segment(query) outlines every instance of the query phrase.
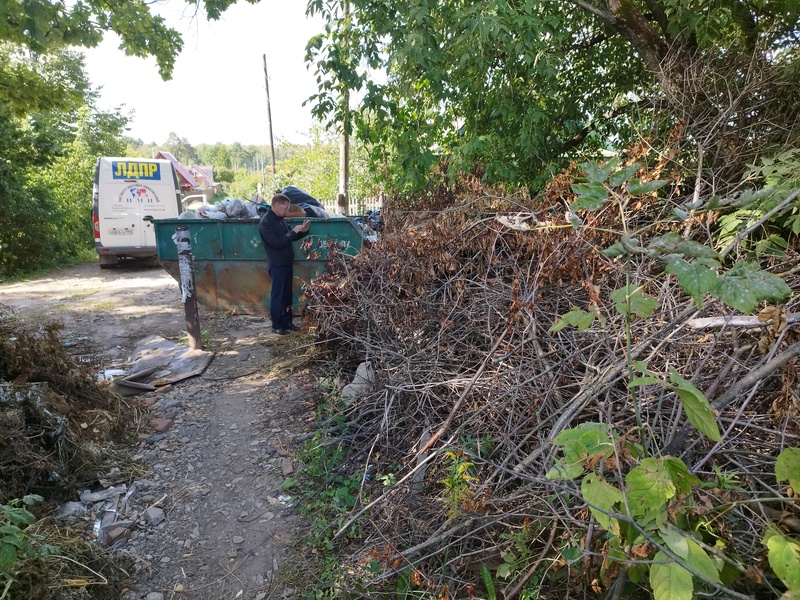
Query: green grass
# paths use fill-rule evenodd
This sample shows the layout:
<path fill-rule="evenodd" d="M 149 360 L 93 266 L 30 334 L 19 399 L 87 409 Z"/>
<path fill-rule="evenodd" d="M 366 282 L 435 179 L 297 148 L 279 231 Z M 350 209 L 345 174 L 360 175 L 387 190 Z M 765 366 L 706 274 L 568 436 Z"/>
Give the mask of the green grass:
<path fill-rule="evenodd" d="M 87 249 L 76 256 L 64 257 L 57 257 L 47 263 L 37 266 L 37 268 L 18 273 L 0 278 L 0 284 L 10 284 L 31 281 L 57 272 L 64 269 L 79 265 L 89 264 L 98 260 L 97 253 L 93 250 Z"/>

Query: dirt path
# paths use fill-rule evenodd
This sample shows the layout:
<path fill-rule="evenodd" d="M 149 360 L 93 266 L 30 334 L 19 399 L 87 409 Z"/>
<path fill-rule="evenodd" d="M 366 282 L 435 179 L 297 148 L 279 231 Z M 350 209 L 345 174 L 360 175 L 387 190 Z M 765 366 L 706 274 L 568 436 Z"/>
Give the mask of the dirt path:
<path fill-rule="evenodd" d="M 144 424 L 154 417 L 157 431 L 147 424 L 138 433 L 140 444 L 131 450 L 149 469 L 134 482 L 124 518 L 129 523 L 112 551 L 129 554 L 134 560 L 136 585 L 125 595 L 126 599 L 246 599 L 289 598 L 300 594 L 277 575 L 302 524 L 280 486 L 294 468 L 291 457 L 292 440 L 302 433 L 310 410 L 311 385 L 301 376 L 289 377 L 273 367 L 286 358 L 273 348 L 269 320 L 255 317 L 205 314 L 201 309 L 201 319 L 215 357 L 202 375 L 170 386 L 164 391 L 134 398 L 149 410 Z M 0 303 L 13 307 L 21 319 L 33 325 L 55 318 L 64 321 L 62 339 L 72 353 L 103 368 L 123 366 L 140 339 L 156 334 L 175 341 L 186 327 L 177 283 L 159 268 L 135 266 L 102 272 L 95 264 L 71 268 L 28 282 L 0 286 Z"/>

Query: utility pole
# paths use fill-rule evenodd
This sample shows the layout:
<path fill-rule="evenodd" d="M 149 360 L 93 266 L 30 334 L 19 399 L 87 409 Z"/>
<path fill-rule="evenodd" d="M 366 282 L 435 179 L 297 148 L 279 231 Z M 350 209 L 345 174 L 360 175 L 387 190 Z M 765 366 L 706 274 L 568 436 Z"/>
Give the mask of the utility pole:
<path fill-rule="evenodd" d="M 342 95 L 341 101 L 342 109 L 342 129 L 339 141 L 339 192 L 337 196 L 337 204 L 343 214 L 349 215 L 349 170 L 350 142 L 348 130 L 349 116 L 349 91 L 345 90 Z M 342 4 L 343 14 L 346 29 L 350 27 L 348 20 L 349 14 L 349 0 L 343 0 Z"/>
<path fill-rule="evenodd" d="M 263 62 L 266 91 L 267 103 L 267 111 L 269 131 L 269 136 L 272 164 L 273 176 L 276 172 L 276 164 L 274 146 L 270 99 L 266 55 L 267 54 L 263 54 Z"/>

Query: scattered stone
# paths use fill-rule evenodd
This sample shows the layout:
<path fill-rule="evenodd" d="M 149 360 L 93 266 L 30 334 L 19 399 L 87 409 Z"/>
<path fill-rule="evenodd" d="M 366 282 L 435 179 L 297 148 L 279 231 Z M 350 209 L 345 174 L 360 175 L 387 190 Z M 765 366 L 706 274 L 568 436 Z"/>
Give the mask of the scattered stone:
<path fill-rule="evenodd" d="M 173 385 L 172 384 L 168 384 L 157 388 L 155 392 L 157 394 L 163 394 L 172 391 L 173 387 Z"/>
<path fill-rule="evenodd" d="M 291 475 L 294 471 L 293 465 L 291 460 L 286 459 L 281 462 L 281 471 L 284 477 Z"/>
<path fill-rule="evenodd" d="M 152 393 L 148 393 L 146 396 L 142 397 L 140 401 L 141 405 L 148 408 L 153 406 L 157 402 L 158 398 Z"/>
<path fill-rule="evenodd" d="M 156 433 L 146 437 L 145 443 L 149 445 L 155 444 L 165 439 L 166 435 L 163 433 Z"/>
<path fill-rule="evenodd" d="M 237 535 L 232 538 L 232 543 L 238 545 L 244 543 L 245 540 L 244 537 L 240 536 Z"/>
<path fill-rule="evenodd" d="M 145 600 L 164 600 L 164 594 L 163 594 L 159 592 L 149 592 L 145 598 Z"/>
<path fill-rule="evenodd" d="M 172 427 L 174 422 L 173 419 L 165 418 L 154 418 L 148 423 L 156 432 L 163 433 L 167 431 Z"/>
<path fill-rule="evenodd" d="M 153 526 L 156 526 L 163 522 L 166 516 L 164 510 L 158 507 L 150 507 L 144 511 L 144 518 L 147 523 Z"/>

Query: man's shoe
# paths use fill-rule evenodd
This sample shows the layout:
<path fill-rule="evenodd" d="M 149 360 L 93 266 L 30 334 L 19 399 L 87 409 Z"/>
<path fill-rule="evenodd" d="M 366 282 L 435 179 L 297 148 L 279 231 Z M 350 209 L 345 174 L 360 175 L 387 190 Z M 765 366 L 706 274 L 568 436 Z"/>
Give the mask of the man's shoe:
<path fill-rule="evenodd" d="M 278 335 L 284 336 L 289 334 L 292 333 L 288 330 L 284 328 L 272 328 L 272 332 Z"/>
<path fill-rule="evenodd" d="M 290 331 L 297 332 L 301 330 L 301 328 L 293 324 L 288 324 L 290 325 L 285 325 L 284 328 Z"/>

